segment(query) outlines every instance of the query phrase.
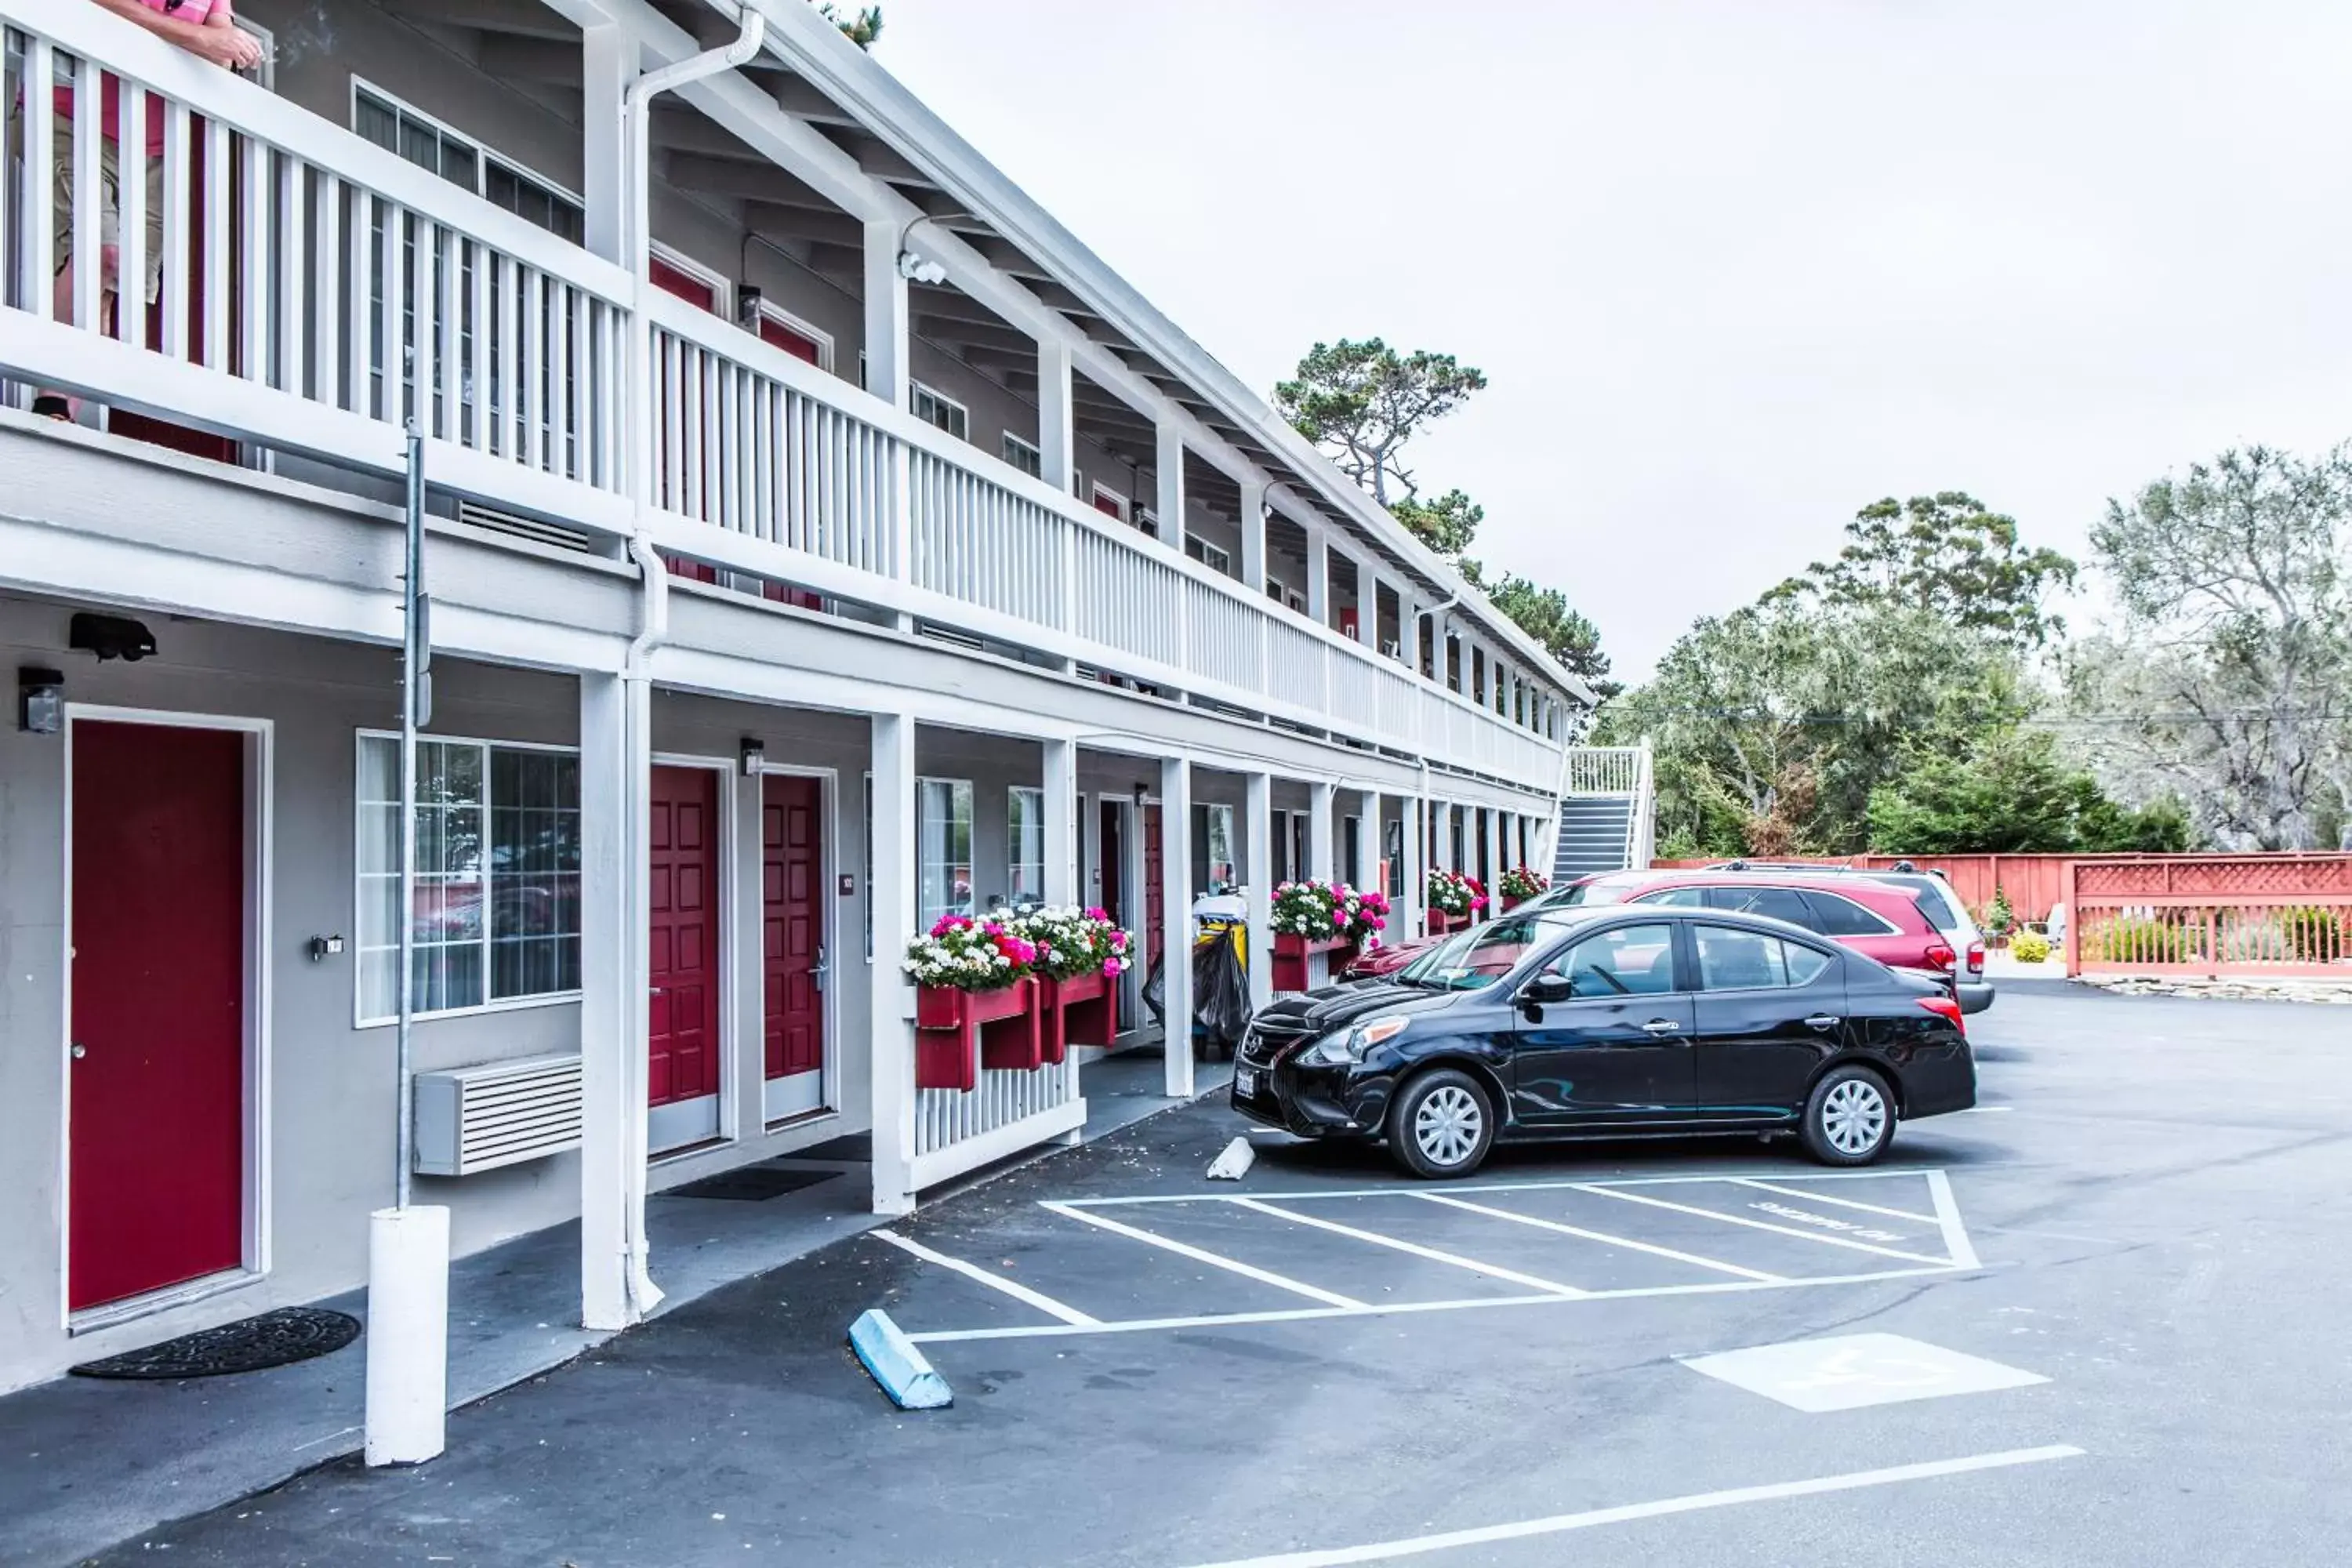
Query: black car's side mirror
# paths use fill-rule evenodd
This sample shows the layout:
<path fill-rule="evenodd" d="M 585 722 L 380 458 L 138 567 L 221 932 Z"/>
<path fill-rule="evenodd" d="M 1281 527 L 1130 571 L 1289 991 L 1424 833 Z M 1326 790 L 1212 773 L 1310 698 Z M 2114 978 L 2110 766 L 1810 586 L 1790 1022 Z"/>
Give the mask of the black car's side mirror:
<path fill-rule="evenodd" d="M 1574 996 L 1573 982 L 1567 976 L 1545 972 L 1533 977 L 1520 989 L 1519 1001 L 1526 1005 L 1539 1005 L 1564 1003 Z"/>

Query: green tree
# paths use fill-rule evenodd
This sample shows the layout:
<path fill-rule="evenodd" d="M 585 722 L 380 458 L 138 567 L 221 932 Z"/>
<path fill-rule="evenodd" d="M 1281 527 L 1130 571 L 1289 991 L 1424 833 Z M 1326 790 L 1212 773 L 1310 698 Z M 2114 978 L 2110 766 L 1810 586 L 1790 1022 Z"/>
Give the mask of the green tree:
<path fill-rule="evenodd" d="M 2042 608 L 2051 594 L 2074 584 L 2077 564 L 2053 550 L 2022 548 L 2017 523 L 1963 492 L 1948 491 L 1900 502 L 1887 497 L 1863 509 L 1846 527 L 1847 543 L 1832 562 L 1816 562 L 1773 591 L 1774 597 L 1828 606 L 1901 605 L 1928 609 L 1963 628 L 1990 636 L 2021 651 L 2037 648 L 2063 633 L 2063 622 Z"/>
<path fill-rule="evenodd" d="M 1426 426 L 1454 412 L 1488 384 L 1482 371 L 1460 364 L 1454 355 L 1420 351 L 1402 355 L 1377 338 L 1316 344 L 1299 363 L 1294 378 L 1278 384 L 1275 391 L 1276 407 L 1301 434 L 1328 453 L 1339 466 L 1384 506 L 1418 496 L 1418 484 L 1400 461 L 1403 447 Z"/>
<path fill-rule="evenodd" d="M 1484 510 L 1457 487 L 1431 503 L 1410 496 L 1391 503 L 1391 512 L 1433 551 L 1461 564 L 1484 519 Z"/>
<path fill-rule="evenodd" d="M 2189 837 L 2186 814 L 2172 801 L 2133 811 L 2109 799 L 2088 771 L 2070 765 L 2058 754 L 2057 737 L 2048 730 L 2008 726 L 1981 732 L 1963 752 L 1929 742 L 1907 748 L 1895 776 L 1872 791 L 1867 812 L 1871 847 L 1883 853 L 2085 853 L 2184 849 Z"/>
<path fill-rule="evenodd" d="M 1486 589 L 1490 601 L 1566 668 L 1584 681 L 1602 701 L 1616 697 L 1624 689 L 1622 684 L 1608 679 L 1612 659 L 1601 648 L 1599 629 L 1589 618 L 1573 609 L 1561 590 L 1542 588 L 1529 579 L 1508 574 Z M 1474 574 L 1475 562 L 1465 563 Z"/>
<path fill-rule="evenodd" d="M 870 50 L 881 34 L 884 26 L 882 10 L 879 5 L 864 6 L 845 14 L 832 3 L 820 3 L 818 8 L 824 18 L 835 24 L 845 37 L 862 49 Z"/>
<path fill-rule="evenodd" d="M 2232 451 L 2145 487 L 2131 502 L 2111 501 L 2092 542 L 2122 608 L 2118 625 L 2075 651 L 2069 668 L 2070 700 L 2084 727 L 2098 736 L 2112 769 L 2142 795 L 2178 790 L 2206 833 L 2230 847 L 2310 849 L 2329 837 L 2352 847 L 2352 447 L 2339 447 L 2311 462 L 2264 447 Z"/>

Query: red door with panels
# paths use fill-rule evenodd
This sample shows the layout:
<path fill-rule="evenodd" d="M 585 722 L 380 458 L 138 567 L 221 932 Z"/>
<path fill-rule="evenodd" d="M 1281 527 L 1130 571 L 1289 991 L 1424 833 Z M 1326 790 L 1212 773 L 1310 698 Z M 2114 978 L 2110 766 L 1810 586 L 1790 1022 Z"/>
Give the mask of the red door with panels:
<path fill-rule="evenodd" d="M 718 774 L 715 770 L 657 766 L 651 771 L 649 1103 L 659 1106 L 717 1095 L 720 1080 L 719 1011 L 719 973 Z"/>
<path fill-rule="evenodd" d="M 762 811 L 764 1076 L 770 1080 L 819 1071 L 824 1064 L 824 999 L 819 979 L 824 946 L 822 783 L 814 777 L 772 774 L 765 778 Z"/>
<path fill-rule="evenodd" d="M 1164 879 L 1162 849 L 1162 814 L 1160 806 L 1151 804 L 1143 810 L 1144 889 L 1145 906 L 1143 920 L 1146 935 L 1147 967 L 1159 963 L 1165 949 L 1164 909 Z"/>
<path fill-rule="evenodd" d="M 233 731 L 78 721 L 71 728 L 71 1003 L 68 1096 L 68 1304 L 77 1311 L 238 1268 L 244 1263 L 247 829 L 246 737 Z"/>

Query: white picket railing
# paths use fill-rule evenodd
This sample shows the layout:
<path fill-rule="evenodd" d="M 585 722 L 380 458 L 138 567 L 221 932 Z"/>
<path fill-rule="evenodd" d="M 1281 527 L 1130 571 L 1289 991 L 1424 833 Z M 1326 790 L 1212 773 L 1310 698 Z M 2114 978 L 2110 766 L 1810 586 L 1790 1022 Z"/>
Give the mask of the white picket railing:
<path fill-rule="evenodd" d="M 1641 792 L 1649 773 L 1649 754 L 1643 747 L 1573 748 L 1568 752 L 1563 788 L 1567 795 L 1633 795 Z"/>
<path fill-rule="evenodd" d="M 7 100 L 23 105 L 18 189 L 0 211 L 0 372 L 253 442 L 383 470 L 397 467 L 404 422 L 419 421 L 436 482 L 488 504 L 612 535 L 644 527 L 664 549 L 877 605 L 1303 725 L 1517 781 L 1551 777 L 1559 747 L 1111 518 L 348 132 L 87 5 L 0 0 L 7 43 Z M 101 100 L 92 58 L 121 79 L 121 273 L 134 279 L 160 262 L 157 309 L 106 311 L 97 268 L 80 268 L 60 310 L 46 286 L 60 220 L 77 257 L 98 253 Z M 162 106 L 162 256 L 145 257 L 145 114 Z M 43 175 L 67 134 L 74 143 L 71 202 L 53 215 Z M 62 116 L 43 83 L 79 88 Z M 633 365 L 641 312 L 644 363 Z"/>

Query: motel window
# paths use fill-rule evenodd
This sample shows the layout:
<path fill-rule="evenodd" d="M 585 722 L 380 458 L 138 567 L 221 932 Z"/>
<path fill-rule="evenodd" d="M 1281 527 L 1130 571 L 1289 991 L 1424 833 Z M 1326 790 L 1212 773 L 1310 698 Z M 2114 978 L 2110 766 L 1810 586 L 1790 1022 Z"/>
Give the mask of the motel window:
<path fill-rule="evenodd" d="M 1187 533 L 1185 541 L 1185 552 L 1187 555 L 1221 574 L 1231 575 L 1231 559 L 1228 552 L 1197 535 Z"/>
<path fill-rule="evenodd" d="M 910 409 L 916 417 L 960 439 L 966 438 L 969 427 L 969 413 L 964 405 L 946 397 L 926 384 L 918 382 L 910 384 Z"/>
<path fill-rule="evenodd" d="M 1235 830 L 1235 809 L 1230 805 L 1202 803 L 1193 805 L 1192 873 L 1196 893 L 1218 894 L 1234 890 L 1239 885 Z"/>
<path fill-rule="evenodd" d="M 972 784 L 968 781 L 919 779 L 917 787 L 918 827 L 918 928 L 927 930 L 943 915 L 973 913 L 971 834 L 972 826 Z"/>
<path fill-rule="evenodd" d="M 1042 478 L 1042 452 L 1040 447 L 1008 431 L 1003 434 L 1002 449 L 1003 459 L 1007 464 L 1031 476 Z"/>
<path fill-rule="evenodd" d="M 409 917 L 415 942 L 415 1008 L 419 1015 L 459 1012 L 489 1005 L 572 995 L 580 990 L 580 816 L 578 761 L 572 752 L 437 739 L 419 742 L 415 833 L 416 879 Z M 358 1016 L 363 1025 L 397 1017 L 401 870 L 399 850 L 400 751 L 397 737 L 372 733 L 360 736 L 358 801 Z"/>
<path fill-rule="evenodd" d="M 1044 901 L 1045 836 L 1042 790 L 1015 787 L 1009 794 L 1007 900 L 1015 907 Z"/>
<path fill-rule="evenodd" d="M 577 198 L 458 132 L 363 84 L 354 83 L 353 126 L 359 135 L 574 244 L 581 242 L 584 230 L 584 208 Z"/>

